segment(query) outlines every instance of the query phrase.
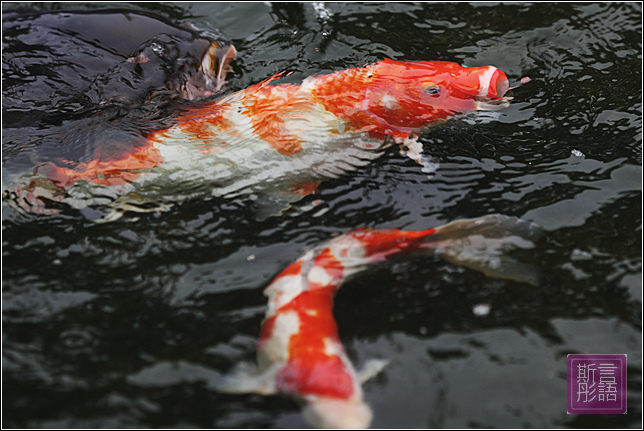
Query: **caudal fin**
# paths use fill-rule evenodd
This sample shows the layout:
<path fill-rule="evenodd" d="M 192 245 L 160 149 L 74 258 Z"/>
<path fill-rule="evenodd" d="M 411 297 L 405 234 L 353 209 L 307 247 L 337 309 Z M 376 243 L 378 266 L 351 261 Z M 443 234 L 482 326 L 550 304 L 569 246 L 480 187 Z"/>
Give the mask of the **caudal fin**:
<path fill-rule="evenodd" d="M 506 279 L 527 283 L 535 286 L 539 283 L 540 274 L 532 265 L 519 262 L 509 257 L 506 253 L 513 249 L 528 249 L 534 247 L 534 242 L 541 234 L 540 228 L 534 223 L 516 218 L 497 214 L 472 219 L 458 220 L 437 228 L 434 233 L 426 237 L 423 247 L 430 249 L 437 255 L 450 262 L 482 272 L 491 277 Z"/>

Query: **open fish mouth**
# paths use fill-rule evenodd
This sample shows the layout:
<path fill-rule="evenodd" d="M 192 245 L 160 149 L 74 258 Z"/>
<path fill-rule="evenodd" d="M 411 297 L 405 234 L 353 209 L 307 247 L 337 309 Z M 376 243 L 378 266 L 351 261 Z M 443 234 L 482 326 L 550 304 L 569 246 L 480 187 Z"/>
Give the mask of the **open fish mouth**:
<path fill-rule="evenodd" d="M 200 71 L 206 75 L 214 84 L 215 91 L 219 91 L 225 82 L 226 74 L 232 72 L 231 61 L 236 60 L 237 52 L 233 45 L 222 45 L 216 42 L 212 42 L 211 46 L 205 51 L 200 67 Z"/>
<path fill-rule="evenodd" d="M 490 78 L 485 85 L 482 81 L 481 90 L 478 96 L 475 97 L 475 109 L 482 110 L 495 110 L 507 108 L 514 97 L 506 95 L 512 90 L 531 81 L 529 77 L 523 77 L 518 85 L 510 87 L 507 77 L 503 72 L 495 68 L 492 68 L 482 76 L 480 80 Z"/>
<path fill-rule="evenodd" d="M 496 99 L 492 99 L 485 97 L 477 97 L 475 100 L 475 109 L 480 110 L 497 110 L 507 108 L 510 104 L 514 97 L 503 97 Z"/>

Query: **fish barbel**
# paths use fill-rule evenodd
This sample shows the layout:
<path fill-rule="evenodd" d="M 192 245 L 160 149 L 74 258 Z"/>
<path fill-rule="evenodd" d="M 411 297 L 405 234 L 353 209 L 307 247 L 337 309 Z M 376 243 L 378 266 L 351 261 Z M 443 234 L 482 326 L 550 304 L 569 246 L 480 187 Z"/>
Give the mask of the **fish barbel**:
<path fill-rule="evenodd" d="M 360 229 L 335 238 L 309 251 L 276 276 L 263 293 L 268 297 L 268 308 L 257 345 L 257 357 L 258 369 L 254 372 L 238 371 L 225 378 L 219 386 L 221 392 L 240 393 L 281 394 L 290 396 L 303 403 L 303 417 L 312 425 L 324 428 L 364 428 L 369 426 L 373 415 L 369 407 L 364 401 L 360 383 L 381 371 L 386 364 L 384 360 L 371 360 L 360 373 L 354 369 L 339 339 L 335 320 L 332 311 L 334 297 L 340 285 L 352 276 L 378 263 L 409 253 L 422 253 L 440 256 L 449 261 L 482 272 L 491 277 L 509 279 L 534 285 L 538 283 L 538 275 L 534 268 L 508 258 L 504 253 L 515 248 L 531 248 L 540 231 L 535 224 L 512 217 L 494 214 L 474 219 L 459 220 L 440 227 L 420 231 L 380 230 Z"/>
<path fill-rule="evenodd" d="M 273 83 L 281 74 L 245 89 L 214 100 L 189 104 L 173 113 L 170 127 L 152 131 L 131 142 L 115 141 L 97 136 L 93 137 L 93 151 L 82 159 L 49 161 L 36 166 L 31 174 L 22 177 L 2 196 L 11 197 L 18 207 L 46 212 L 45 200 L 62 202 L 79 209 L 90 207 L 107 209 L 109 214 L 103 220 L 117 219 L 124 211 L 160 211 L 183 201 L 219 196 L 246 196 L 253 200 L 260 218 L 281 213 L 291 203 L 314 191 L 319 182 L 355 169 L 380 156 L 383 148 L 397 142 L 404 153 L 422 164 L 421 145 L 416 139 L 420 128 L 475 109 L 500 109 L 509 105 L 511 98 L 504 96 L 510 87 L 506 75 L 494 66 L 464 67 L 452 62 L 435 61 L 403 62 L 387 59 L 370 65 L 307 78 L 299 85 Z"/>

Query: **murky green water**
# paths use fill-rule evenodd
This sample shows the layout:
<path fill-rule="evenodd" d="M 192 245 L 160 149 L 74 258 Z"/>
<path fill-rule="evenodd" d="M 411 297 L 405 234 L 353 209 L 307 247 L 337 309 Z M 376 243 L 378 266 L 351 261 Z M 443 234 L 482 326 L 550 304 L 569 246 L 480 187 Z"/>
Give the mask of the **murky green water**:
<path fill-rule="evenodd" d="M 373 356 L 391 361 L 383 373 L 363 387 L 375 413 L 373 427 L 425 428 L 488 427 L 641 427 L 642 165 L 642 15 L 640 3 L 518 4 L 337 4 L 272 7 L 264 3 L 150 3 L 130 6 L 154 11 L 178 22 L 206 22 L 229 38 L 240 52 L 230 90 L 243 88 L 284 70 L 295 72 L 286 79 L 294 83 L 308 75 L 359 65 L 386 57 L 401 60 L 451 60 L 470 66 L 493 64 L 506 72 L 513 84 L 526 75 L 533 81 L 515 91 L 515 102 L 507 110 L 462 118 L 433 128 L 423 140 L 425 150 L 441 163 L 432 178 L 394 151 L 355 173 L 321 185 L 319 194 L 305 199 L 303 204 L 320 201 L 314 211 L 257 222 L 245 205 L 225 199 L 184 204 L 166 213 L 96 225 L 71 209 L 56 215 L 25 216 L 3 208 L 3 427 L 305 427 L 294 402 L 280 397 L 223 395 L 213 390 L 216 379 L 240 361 L 252 361 L 266 302 L 261 292 L 272 277 L 307 249 L 336 234 L 360 227 L 422 229 L 456 219 L 494 213 L 518 216 L 539 223 L 547 232 L 537 249 L 520 257 L 541 267 L 545 279 L 537 288 L 485 276 L 435 259 L 415 258 L 389 265 L 349 283 L 336 298 L 336 315 L 343 343 L 358 367 Z M 628 415 L 566 415 L 566 355 L 570 353 L 628 353 Z M 3 130 L 3 169 L 11 169 L 17 136 L 28 131 L 25 125 Z M 490 308 L 486 315 L 474 313 L 477 304 Z"/>

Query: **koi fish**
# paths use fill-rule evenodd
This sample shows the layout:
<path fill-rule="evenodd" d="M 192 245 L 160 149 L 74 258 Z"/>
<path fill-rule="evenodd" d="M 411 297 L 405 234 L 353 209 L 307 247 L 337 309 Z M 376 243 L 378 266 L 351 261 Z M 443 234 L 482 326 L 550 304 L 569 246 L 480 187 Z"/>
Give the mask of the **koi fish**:
<path fill-rule="evenodd" d="M 335 238 L 309 251 L 277 275 L 264 292 L 268 299 L 268 307 L 257 346 L 258 372 L 239 371 L 224 379 L 218 389 L 223 392 L 238 393 L 283 394 L 293 397 L 304 405 L 303 416 L 311 425 L 326 428 L 367 428 L 371 422 L 372 412 L 364 400 L 360 384 L 383 369 L 387 361 L 378 360 L 370 361 L 360 373 L 354 369 L 339 339 L 335 320 L 332 313 L 333 299 L 340 285 L 352 276 L 372 266 L 403 254 L 422 253 L 441 256 L 447 260 L 482 272 L 489 276 L 533 284 L 538 284 L 538 275 L 533 267 L 510 259 L 503 253 L 514 248 L 530 248 L 539 234 L 537 226 L 532 223 L 511 217 L 496 214 L 473 219 L 456 221 L 443 226 L 420 231 L 382 230 L 359 229 Z"/>
<path fill-rule="evenodd" d="M 236 51 L 230 44 L 204 37 L 194 30 L 174 24 L 160 15 L 140 10 L 116 9 L 37 11 L 21 9 L 2 11 L 3 52 L 3 111 L 30 111 L 29 120 L 33 126 L 33 111 L 45 114 L 53 108 L 72 111 L 114 102 L 142 103 L 157 93 L 191 99 L 208 96 L 219 92 L 231 59 L 235 58 Z"/>
<path fill-rule="evenodd" d="M 94 151 L 83 159 L 50 161 L 37 165 L 31 174 L 24 176 L 5 195 L 22 208 L 49 212 L 45 200 L 62 202 L 79 209 L 93 207 L 109 210 L 103 221 L 118 219 L 125 211 L 143 212 L 164 210 L 182 201 L 213 196 L 245 196 L 254 201 L 260 219 L 280 213 L 292 203 L 315 191 L 319 182 L 355 169 L 380 156 L 383 149 L 395 143 L 400 145 L 403 153 L 422 164 L 422 147 L 416 138 L 422 127 L 477 109 L 500 109 L 508 106 L 512 98 L 504 96 L 510 88 L 507 76 L 494 66 L 464 67 L 455 63 L 438 61 L 402 62 L 387 59 L 370 65 L 307 78 L 300 85 L 288 84 L 271 85 L 281 74 L 245 89 L 214 100 L 190 104 L 172 114 L 170 127 L 152 131 L 129 142 L 114 142 L 107 134 L 95 133 L 91 136 L 66 138 L 67 144 L 87 145 Z M 80 125 L 73 128 L 76 133 L 84 128 Z"/>

